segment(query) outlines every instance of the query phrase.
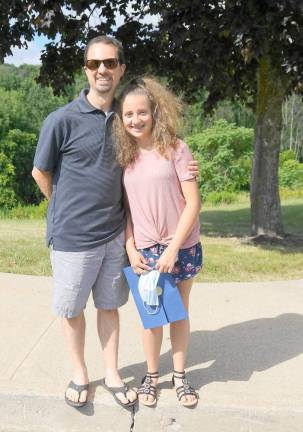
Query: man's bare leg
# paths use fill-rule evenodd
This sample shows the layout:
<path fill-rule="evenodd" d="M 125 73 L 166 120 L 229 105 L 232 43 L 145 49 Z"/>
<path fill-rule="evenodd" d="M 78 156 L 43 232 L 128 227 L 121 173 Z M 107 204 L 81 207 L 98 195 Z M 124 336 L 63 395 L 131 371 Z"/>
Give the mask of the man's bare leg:
<path fill-rule="evenodd" d="M 105 381 L 107 386 L 112 387 L 118 387 L 123 386 L 123 382 L 120 377 L 118 370 L 118 357 L 119 335 L 119 314 L 117 309 L 110 310 L 98 309 L 97 316 L 97 322 L 98 332 L 101 343 L 103 349 L 105 365 Z M 123 393 L 118 393 L 117 397 L 124 403 L 135 400 L 137 396 L 135 391 L 129 390 L 127 393 L 127 400 Z"/>
<path fill-rule="evenodd" d="M 88 383 L 87 369 L 84 358 L 85 330 L 85 319 L 83 311 L 81 314 L 74 318 L 62 318 L 62 324 L 73 367 L 73 380 L 75 384 L 83 385 Z M 72 401 L 77 402 L 85 402 L 87 399 L 87 391 L 82 391 L 79 399 L 78 392 L 69 388 L 66 391 L 66 397 Z"/>

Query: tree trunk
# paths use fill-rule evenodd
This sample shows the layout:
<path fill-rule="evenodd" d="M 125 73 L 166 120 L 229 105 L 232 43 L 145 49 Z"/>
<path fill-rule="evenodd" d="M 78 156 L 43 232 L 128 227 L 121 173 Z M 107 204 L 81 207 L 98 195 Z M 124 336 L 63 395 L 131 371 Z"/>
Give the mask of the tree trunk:
<path fill-rule="evenodd" d="M 278 168 L 279 170 L 279 156 L 281 139 L 282 119 L 282 106 L 285 95 L 284 86 L 278 71 L 273 68 L 268 57 L 264 56 L 260 62 L 258 74 L 258 85 L 255 136 L 253 163 L 251 185 L 251 231 L 253 236 L 259 236 L 276 237 L 284 234 L 279 193 Z"/>

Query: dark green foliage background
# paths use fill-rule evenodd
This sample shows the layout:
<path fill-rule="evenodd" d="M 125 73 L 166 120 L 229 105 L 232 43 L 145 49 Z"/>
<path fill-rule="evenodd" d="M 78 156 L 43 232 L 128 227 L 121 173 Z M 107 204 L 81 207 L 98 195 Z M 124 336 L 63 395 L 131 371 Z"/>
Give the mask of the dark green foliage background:
<path fill-rule="evenodd" d="M 249 190 L 251 166 L 253 139 L 254 134 L 253 129 L 241 127 L 235 125 L 224 120 L 220 120 L 202 132 L 191 136 L 186 139 L 192 150 L 195 156 L 199 160 L 200 166 L 200 175 L 199 184 L 202 197 L 206 197 L 210 192 L 215 191 L 219 192 L 226 191 L 234 191 Z"/>
<path fill-rule="evenodd" d="M 39 132 L 43 121 L 50 112 L 63 105 L 76 96 L 85 82 L 85 77 L 79 74 L 73 86 L 66 86 L 66 96 L 54 96 L 53 91 L 50 87 L 41 87 L 35 80 L 39 73 L 39 67 L 27 65 L 17 67 L 10 65 L 0 65 L 0 193 L 0 208 L 11 208 L 19 204 L 36 204 L 40 202 L 42 197 L 31 176 L 32 165 Z"/>
<path fill-rule="evenodd" d="M 32 164 L 40 128 L 45 117 L 52 111 L 76 97 L 82 88 L 86 86 L 86 79 L 83 73 L 78 73 L 74 84 L 66 87 L 65 96 L 55 96 L 51 87 L 41 87 L 35 80 L 39 73 L 39 67 L 26 65 L 18 67 L 7 65 L 0 65 L 0 97 L 2 102 L 0 106 L 0 208 L 5 209 L 15 208 L 20 213 L 20 206 L 39 203 L 42 197 L 31 176 Z M 253 131 L 255 120 L 254 113 L 238 101 L 222 101 L 210 117 L 203 110 L 203 103 L 207 97 L 206 91 L 200 90 L 196 102 L 185 109 L 185 123 L 181 134 L 190 146 L 200 165 L 199 185 L 202 197 L 211 199 L 215 202 L 232 202 L 235 192 L 249 190 L 253 149 Z M 286 187 L 295 188 L 303 185 L 303 169 L 294 152 L 286 151 L 281 154 L 280 163 L 280 184 Z"/>

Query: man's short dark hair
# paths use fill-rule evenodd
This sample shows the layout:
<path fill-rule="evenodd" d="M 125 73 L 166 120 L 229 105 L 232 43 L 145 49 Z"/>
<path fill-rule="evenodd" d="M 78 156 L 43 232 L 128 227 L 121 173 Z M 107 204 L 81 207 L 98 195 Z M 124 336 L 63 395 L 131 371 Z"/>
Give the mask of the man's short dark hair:
<path fill-rule="evenodd" d="M 98 43 L 104 43 L 102 44 L 112 45 L 116 47 L 118 52 L 118 59 L 120 64 L 125 64 L 125 58 L 123 46 L 121 42 L 115 38 L 108 36 L 103 35 L 95 37 L 93 39 L 89 40 L 86 46 L 84 53 L 84 64 L 86 64 L 88 51 L 91 46 Z"/>

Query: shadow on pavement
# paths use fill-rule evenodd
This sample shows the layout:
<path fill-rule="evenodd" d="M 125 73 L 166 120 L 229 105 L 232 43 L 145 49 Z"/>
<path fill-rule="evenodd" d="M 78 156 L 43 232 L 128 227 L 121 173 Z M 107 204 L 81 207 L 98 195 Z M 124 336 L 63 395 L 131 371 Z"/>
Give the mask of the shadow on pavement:
<path fill-rule="evenodd" d="M 264 371 L 278 364 L 300 355 L 303 351 L 303 315 L 290 313 L 271 318 L 257 319 L 227 326 L 214 331 L 194 331 L 191 335 L 190 346 L 187 363 L 187 367 L 196 367 L 188 373 L 188 377 L 197 389 L 212 382 L 222 382 L 231 380 L 240 381 L 248 381 L 255 371 Z M 147 371 L 145 361 L 122 368 L 120 371 L 123 378 L 136 377 L 130 384 L 138 384 Z M 161 355 L 160 364 L 160 375 L 165 375 L 172 372 L 172 363 L 171 350 Z M 160 388 L 168 388 L 168 382 L 160 384 Z M 205 365 L 208 361 L 211 365 Z"/>

